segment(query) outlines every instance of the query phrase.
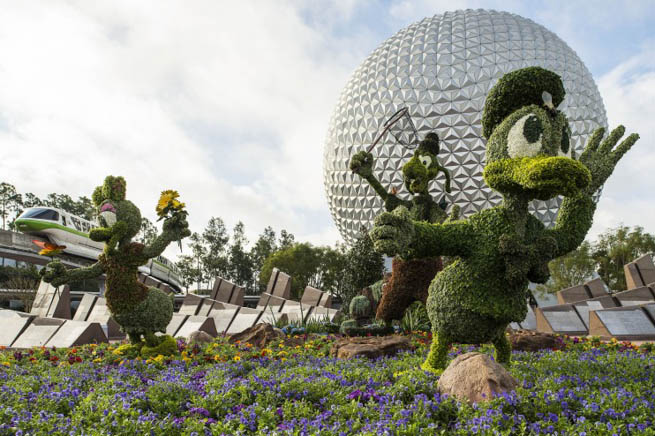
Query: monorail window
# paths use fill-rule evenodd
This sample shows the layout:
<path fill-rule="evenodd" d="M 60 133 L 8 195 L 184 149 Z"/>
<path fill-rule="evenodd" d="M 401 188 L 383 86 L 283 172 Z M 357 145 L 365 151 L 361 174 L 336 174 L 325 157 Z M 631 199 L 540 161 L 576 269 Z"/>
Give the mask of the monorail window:
<path fill-rule="evenodd" d="M 24 213 L 20 218 L 29 218 L 46 220 L 55 221 L 59 222 L 59 214 L 56 210 L 41 208 L 35 208 Z"/>
<path fill-rule="evenodd" d="M 71 220 L 73 223 L 75 227 L 78 231 L 80 231 L 82 230 L 80 220 L 77 218 L 73 216 L 71 216 Z"/>

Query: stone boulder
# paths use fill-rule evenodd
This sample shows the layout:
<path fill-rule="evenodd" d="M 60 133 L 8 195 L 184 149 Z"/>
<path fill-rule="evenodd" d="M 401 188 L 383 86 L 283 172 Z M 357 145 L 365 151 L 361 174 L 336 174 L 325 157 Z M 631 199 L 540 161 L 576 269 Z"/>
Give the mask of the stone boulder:
<path fill-rule="evenodd" d="M 270 324 L 266 323 L 260 323 L 241 332 L 233 335 L 229 339 L 230 344 L 238 341 L 243 344 L 248 343 L 260 348 L 264 348 L 270 343 L 276 340 L 285 338 L 287 336 L 281 330 L 274 327 Z"/>
<path fill-rule="evenodd" d="M 214 341 L 214 337 L 213 337 L 209 334 L 203 331 L 195 331 L 191 333 L 187 339 L 187 343 L 191 344 L 192 343 L 204 344 L 213 342 Z"/>
<path fill-rule="evenodd" d="M 330 356 L 345 359 L 353 358 L 359 356 L 374 359 L 383 356 L 391 356 L 400 351 L 415 349 L 408 338 L 400 336 L 385 336 L 383 337 L 356 337 L 342 338 L 333 343 L 330 349 Z"/>
<path fill-rule="evenodd" d="M 560 336 L 548 333 L 525 330 L 512 331 L 509 333 L 509 339 L 512 346 L 512 350 L 521 351 L 528 351 L 532 352 L 544 349 L 559 349 L 563 348 L 563 341 Z"/>
<path fill-rule="evenodd" d="M 493 396 L 516 389 L 518 383 L 503 366 L 495 362 L 489 355 L 476 352 L 471 352 L 460 355 L 453 360 L 439 378 L 438 389 L 441 394 L 447 394 L 456 398 L 461 401 L 467 401 L 472 403 L 490 400 Z"/>

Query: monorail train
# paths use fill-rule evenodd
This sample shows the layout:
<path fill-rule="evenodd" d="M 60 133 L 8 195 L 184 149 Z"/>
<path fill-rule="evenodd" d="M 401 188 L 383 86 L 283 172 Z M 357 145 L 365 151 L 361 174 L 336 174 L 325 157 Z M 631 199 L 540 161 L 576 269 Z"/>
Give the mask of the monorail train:
<path fill-rule="evenodd" d="M 65 246 L 64 252 L 72 255 L 96 260 L 103 249 L 105 243 L 92 241 L 88 235 L 90 229 L 98 227 L 97 223 L 89 221 L 69 213 L 61 209 L 49 207 L 35 207 L 26 209 L 16 220 L 15 225 L 18 231 L 27 234 L 44 237 L 54 244 Z M 140 272 L 147 274 L 174 287 L 179 291 L 181 288 L 179 271 L 174 263 L 162 256 L 158 256 L 139 268 Z"/>

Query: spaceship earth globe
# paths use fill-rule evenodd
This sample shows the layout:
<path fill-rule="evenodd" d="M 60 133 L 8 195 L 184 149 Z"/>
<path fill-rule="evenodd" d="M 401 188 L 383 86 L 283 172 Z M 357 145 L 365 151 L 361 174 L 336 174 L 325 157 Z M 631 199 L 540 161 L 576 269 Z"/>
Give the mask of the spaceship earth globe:
<path fill-rule="evenodd" d="M 407 107 L 421 139 L 429 132 L 435 131 L 441 139 L 441 150 L 438 159 L 451 173 L 451 194 L 445 192 L 443 174 L 430 183 L 430 193 L 437 202 L 443 197 L 449 205 L 460 205 L 462 218 L 500 203 L 503 197 L 486 186 L 482 178 L 486 141 L 482 136 L 481 117 L 486 95 L 501 76 L 513 70 L 530 66 L 540 66 L 560 74 L 566 91 L 566 98 L 559 108 L 567 115 L 570 124 L 572 152 L 579 156 L 587 139 L 597 127 L 606 127 L 607 122 L 603 103 L 592 76 L 575 52 L 555 34 L 535 22 L 511 13 L 486 10 L 460 10 L 426 18 L 403 29 L 385 41 L 356 69 L 340 96 L 330 122 L 324 152 L 324 183 L 331 213 L 344 240 L 352 242 L 362 227 L 370 229 L 376 216 L 383 211 L 383 203 L 368 183 L 347 168 L 352 155 L 369 147 L 388 118 L 400 108 Z M 401 199 L 412 198 L 402 183 L 401 167 L 414 152 L 402 146 L 389 133 L 372 151 L 375 161 L 373 173 L 388 190 L 396 188 Z M 557 198 L 547 201 L 533 201 L 530 211 L 548 227 L 554 224 L 561 201 Z"/>

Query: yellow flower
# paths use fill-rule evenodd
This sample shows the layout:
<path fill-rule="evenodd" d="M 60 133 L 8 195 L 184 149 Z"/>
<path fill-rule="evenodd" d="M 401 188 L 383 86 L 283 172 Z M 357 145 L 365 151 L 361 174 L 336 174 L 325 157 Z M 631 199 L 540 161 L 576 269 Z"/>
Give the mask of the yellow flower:
<path fill-rule="evenodd" d="M 235 356 L 234 357 L 234 361 L 240 361 L 241 359 L 242 358 L 238 355 L 237 355 Z"/>
<path fill-rule="evenodd" d="M 174 190 L 167 190 L 162 192 L 156 207 L 156 211 L 159 217 L 164 217 L 170 210 L 179 211 L 184 210 L 185 204 L 176 199 L 180 196 L 178 192 Z"/>
<path fill-rule="evenodd" d="M 93 360 L 93 363 L 100 363 L 102 362 L 102 358 L 97 358 Z"/>
<path fill-rule="evenodd" d="M 161 354 L 160 354 L 156 356 L 153 360 L 158 363 L 161 363 L 165 357 Z"/>
<path fill-rule="evenodd" d="M 7 367 L 10 367 L 10 363 L 8 362 L 2 362 L 2 366 L 3 365 Z"/>

